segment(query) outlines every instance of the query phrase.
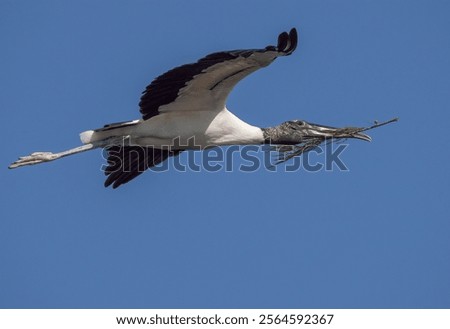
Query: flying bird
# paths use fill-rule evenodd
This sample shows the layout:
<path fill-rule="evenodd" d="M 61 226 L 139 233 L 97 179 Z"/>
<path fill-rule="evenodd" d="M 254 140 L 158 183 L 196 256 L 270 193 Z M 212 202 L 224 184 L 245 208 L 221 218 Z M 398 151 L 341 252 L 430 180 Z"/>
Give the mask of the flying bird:
<path fill-rule="evenodd" d="M 310 123 L 303 120 L 291 120 L 274 127 L 262 128 L 248 124 L 229 111 L 226 106 L 227 97 L 238 82 L 253 72 L 270 64 L 279 57 L 291 55 L 297 47 L 298 39 L 296 28 L 292 28 L 289 32 L 279 33 L 277 45 L 258 49 L 223 51 L 210 54 L 194 63 L 179 66 L 157 77 L 145 89 L 139 103 L 141 119 L 105 125 L 101 128 L 82 132 L 80 136 L 83 145 L 60 153 L 38 152 L 20 158 L 8 167 L 12 168 L 52 161 L 66 156 L 98 148 L 105 148 L 108 154 L 105 186 L 119 187 L 172 156 L 176 156 L 185 150 L 207 148 L 226 145 L 271 144 L 280 154 L 280 162 L 308 151 L 325 142 L 330 142 L 345 138 L 353 138 L 370 141 L 370 137 L 362 132 L 398 120 L 394 119 L 365 128 L 348 127 L 338 128 Z"/>

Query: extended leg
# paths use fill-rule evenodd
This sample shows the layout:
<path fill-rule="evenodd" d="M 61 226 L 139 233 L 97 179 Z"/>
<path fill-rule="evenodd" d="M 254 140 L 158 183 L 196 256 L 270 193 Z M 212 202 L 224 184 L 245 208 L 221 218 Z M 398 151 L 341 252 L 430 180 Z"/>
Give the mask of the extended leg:
<path fill-rule="evenodd" d="M 123 143 L 124 137 L 114 137 L 104 140 L 86 144 L 81 146 L 57 153 L 47 152 L 35 152 L 27 156 L 21 157 L 16 161 L 11 164 L 8 168 L 11 169 L 17 168 L 22 166 L 39 164 L 40 163 L 52 161 L 60 158 L 75 154 L 110 145 L 118 144 Z"/>

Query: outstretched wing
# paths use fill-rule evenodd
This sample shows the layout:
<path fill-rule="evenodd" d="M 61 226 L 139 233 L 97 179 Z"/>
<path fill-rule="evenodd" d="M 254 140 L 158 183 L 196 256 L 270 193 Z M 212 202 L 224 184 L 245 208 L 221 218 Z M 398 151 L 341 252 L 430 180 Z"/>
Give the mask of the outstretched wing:
<path fill-rule="evenodd" d="M 177 156 L 182 150 L 172 151 L 165 149 L 155 149 L 151 147 L 132 146 L 122 145 L 115 145 L 106 148 L 108 164 L 104 170 L 104 174 L 108 176 L 104 184 L 105 188 L 111 185 L 114 189 L 128 182 L 141 174 L 148 169 L 158 165 L 171 156 Z"/>
<path fill-rule="evenodd" d="M 218 52 L 208 55 L 194 63 L 181 66 L 173 69 L 156 78 L 144 91 L 139 104 L 143 119 L 146 120 L 162 112 L 187 109 L 198 110 L 207 110 L 224 106 L 227 96 L 239 81 L 251 73 L 268 65 L 278 57 L 290 55 L 296 49 L 298 37 L 296 29 L 292 28 L 289 33 L 285 32 L 279 34 L 277 46 L 268 46 L 262 49 L 239 50 Z"/>

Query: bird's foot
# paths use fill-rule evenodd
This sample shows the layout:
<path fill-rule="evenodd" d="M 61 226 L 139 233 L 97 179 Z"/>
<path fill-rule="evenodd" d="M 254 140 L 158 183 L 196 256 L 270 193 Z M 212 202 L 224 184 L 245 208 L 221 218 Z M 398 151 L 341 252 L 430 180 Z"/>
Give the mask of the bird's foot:
<path fill-rule="evenodd" d="M 11 164 L 8 168 L 11 169 L 27 165 L 32 165 L 44 162 L 52 161 L 60 157 L 58 155 L 51 152 L 35 152 L 27 156 L 19 157 L 19 159 Z"/>

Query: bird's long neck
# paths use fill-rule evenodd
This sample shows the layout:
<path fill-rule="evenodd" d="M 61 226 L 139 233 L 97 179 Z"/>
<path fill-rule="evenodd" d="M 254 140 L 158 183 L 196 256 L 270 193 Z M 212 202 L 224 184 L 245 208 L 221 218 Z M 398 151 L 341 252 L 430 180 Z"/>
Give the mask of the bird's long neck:
<path fill-rule="evenodd" d="M 270 144 L 291 145 L 297 144 L 300 142 L 298 136 L 293 136 L 292 132 L 289 128 L 282 124 L 277 126 L 265 128 L 261 128 L 263 134 L 264 140 L 264 144 Z"/>

